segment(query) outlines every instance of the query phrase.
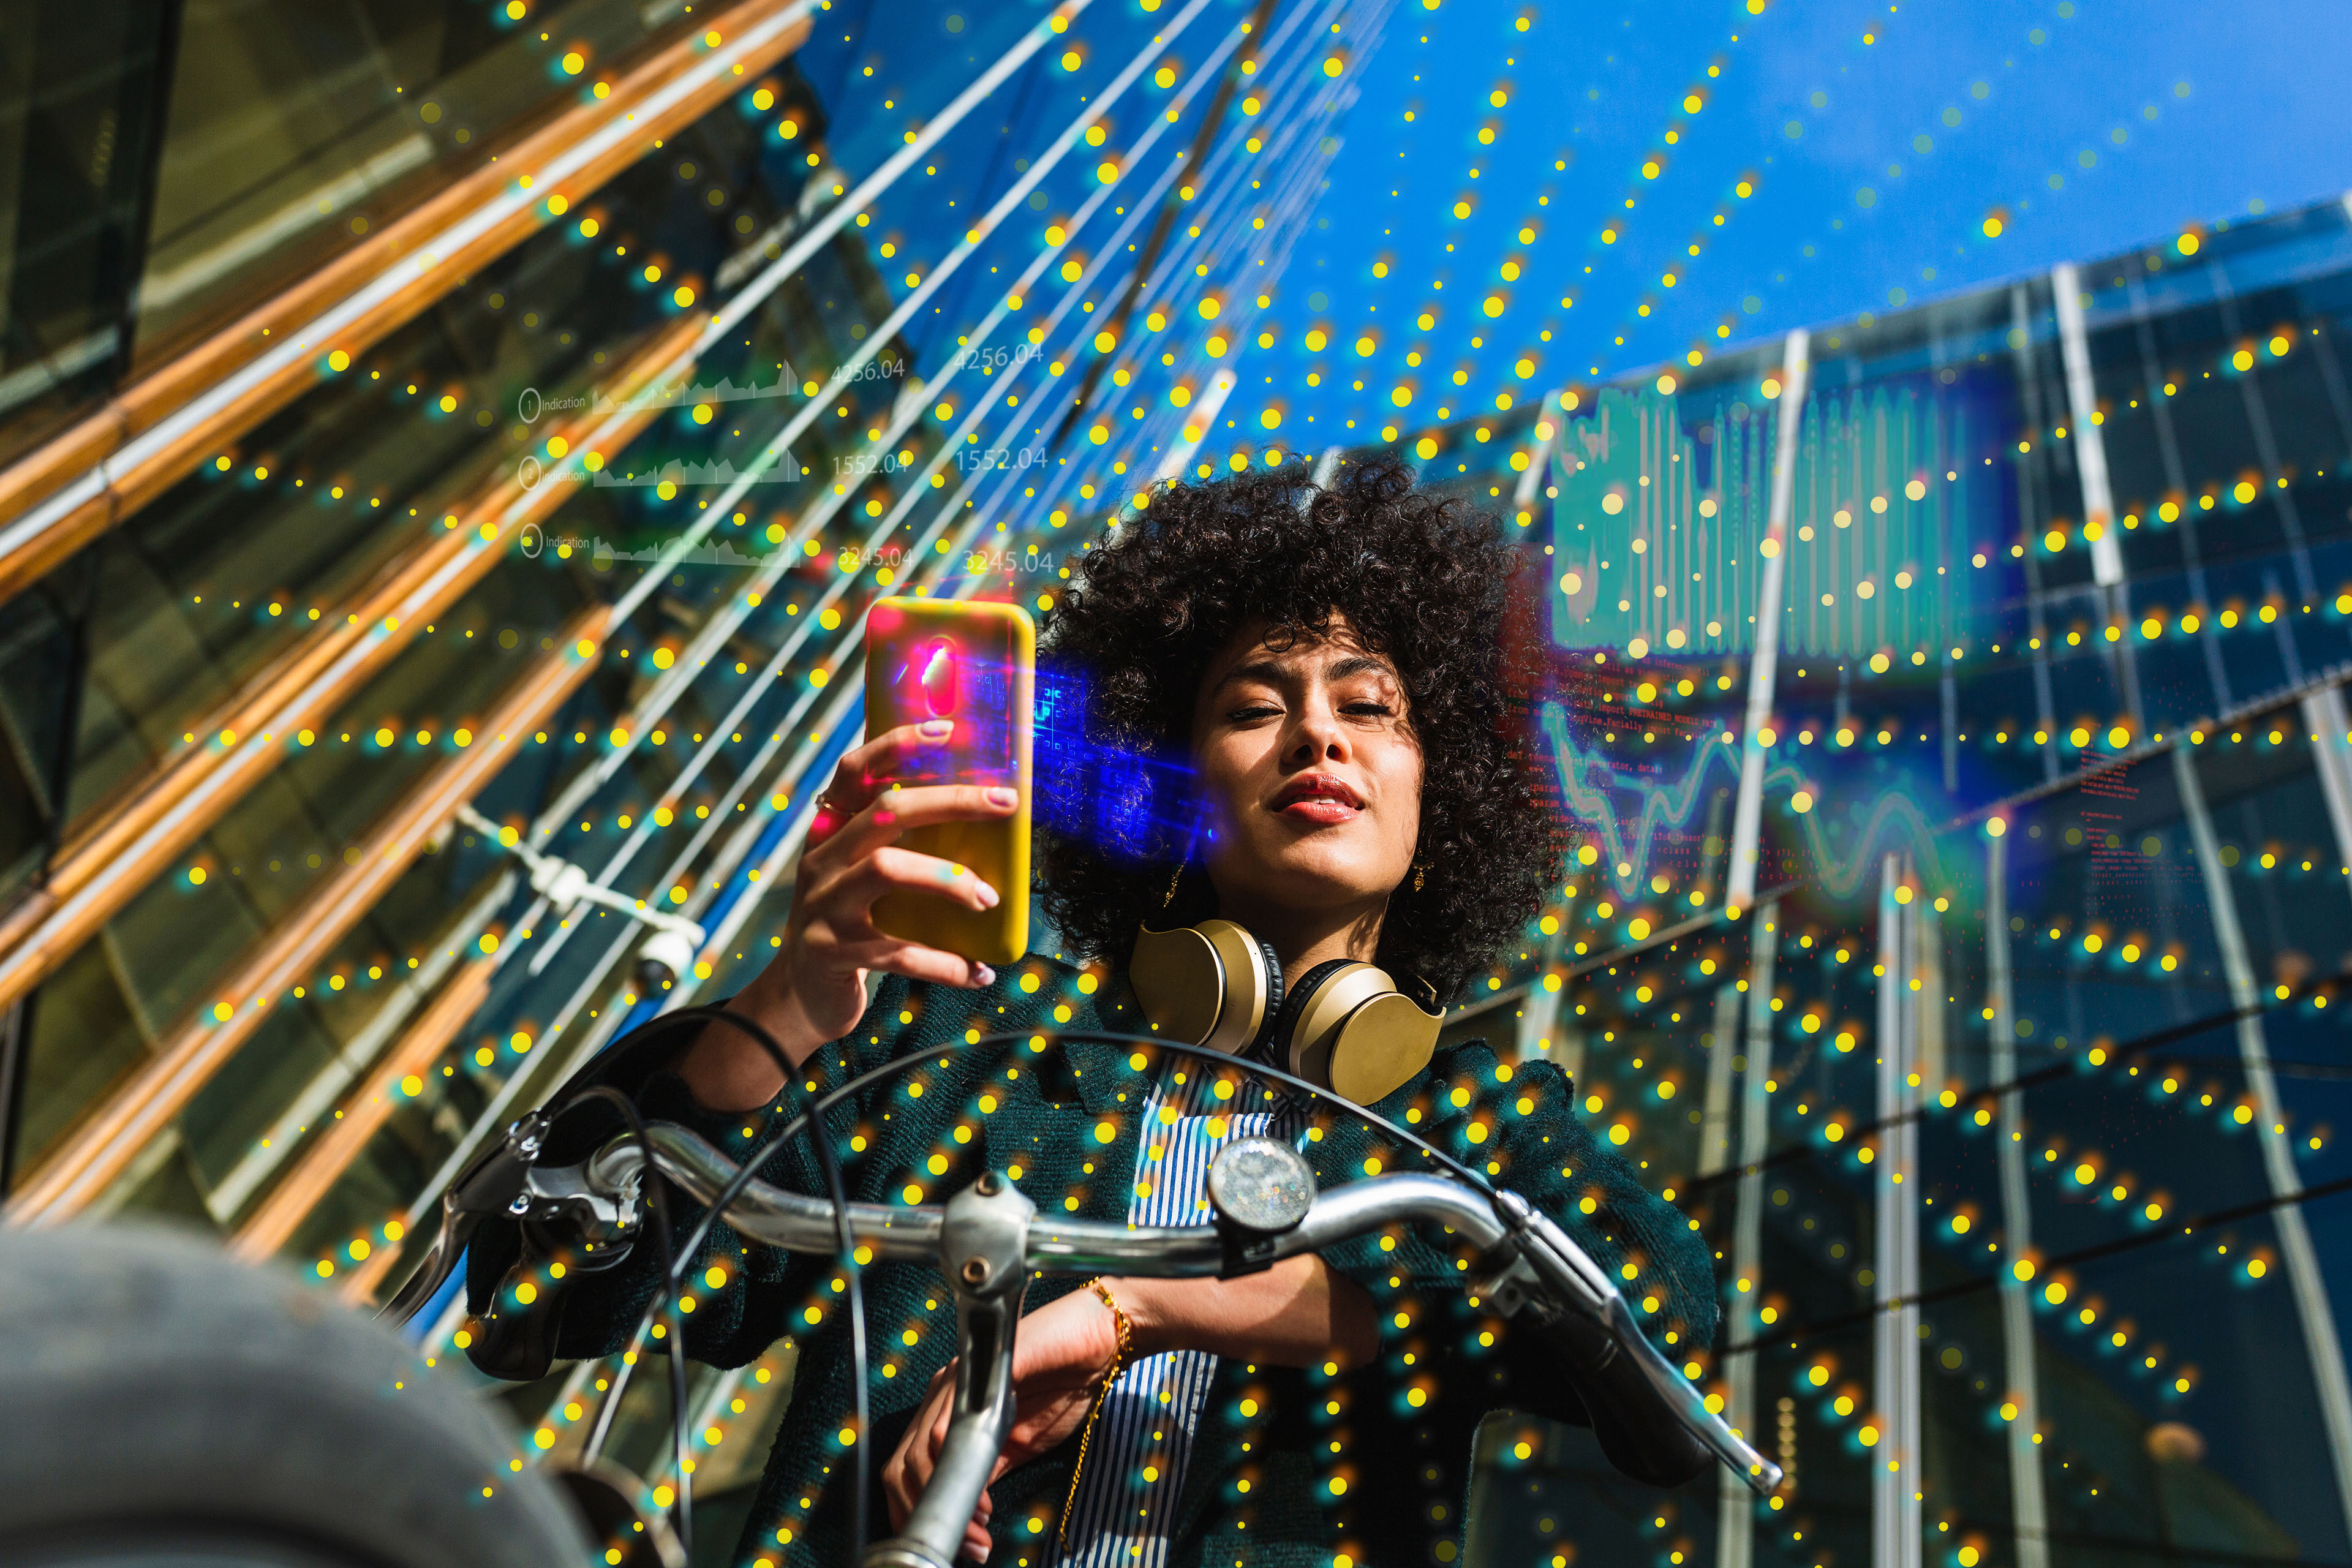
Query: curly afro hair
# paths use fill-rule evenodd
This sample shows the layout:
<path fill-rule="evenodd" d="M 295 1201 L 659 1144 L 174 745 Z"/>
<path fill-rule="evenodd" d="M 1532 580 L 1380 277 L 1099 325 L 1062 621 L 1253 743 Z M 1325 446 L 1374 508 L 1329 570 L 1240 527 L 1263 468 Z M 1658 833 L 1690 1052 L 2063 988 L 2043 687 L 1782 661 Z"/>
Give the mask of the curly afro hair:
<path fill-rule="evenodd" d="M 1087 746 L 1180 763 L 1187 753 L 1192 710 L 1210 659 L 1249 618 L 1265 616 L 1276 637 L 1326 635 L 1335 609 L 1397 668 L 1410 700 L 1407 719 L 1423 748 L 1422 886 L 1400 885 L 1384 919 L 1376 960 L 1393 975 L 1416 977 L 1448 1003 L 1521 935 L 1559 870 L 1563 839 L 1551 813 L 1537 799 L 1513 734 L 1503 667 L 1502 630 L 1519 557 L 1494 519 L 1416 487 L 1412 469 L 1385 457 L 1344 466 L 1332 488 L 1315 486 L 1303 464 L 1208 483 L 1160 486 L 1139 513 L 1080 555 L 1068 593 L 1048 611 L 1043 636 L 1046 669 L 1065 672 L 1085 694 L 1080 727 Z M 1141 923 L 1191 923 L 1215 914 L 1216 893 L 1204 876 L 1183 877 L 1172 905 L 1161 906 L 1183 848 L 1164 810 L 1130 855 L 1065 821 L 1039 826 L 1040 901 L 1069 947 L 1081 956 L 1123 961 Z"/>

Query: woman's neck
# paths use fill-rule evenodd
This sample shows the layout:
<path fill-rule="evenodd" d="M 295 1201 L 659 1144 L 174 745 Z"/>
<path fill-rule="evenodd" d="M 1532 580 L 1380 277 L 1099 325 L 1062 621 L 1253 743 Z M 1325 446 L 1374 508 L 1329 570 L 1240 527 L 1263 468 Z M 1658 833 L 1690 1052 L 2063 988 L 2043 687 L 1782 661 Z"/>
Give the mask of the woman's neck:
<path fill-rule="evenodd" d="M 1236 900 L 1221 900 L 1220 912 L 1273 946 L 1282 967 L 1285 987 L 1295 985 L 1301 976 L 1318 963 L 1343 958 L 1370 963 L 1376 952 L 1387 902 L 1386 897 L 1364 905 L 1334 909 L 1239 908 Z"/>

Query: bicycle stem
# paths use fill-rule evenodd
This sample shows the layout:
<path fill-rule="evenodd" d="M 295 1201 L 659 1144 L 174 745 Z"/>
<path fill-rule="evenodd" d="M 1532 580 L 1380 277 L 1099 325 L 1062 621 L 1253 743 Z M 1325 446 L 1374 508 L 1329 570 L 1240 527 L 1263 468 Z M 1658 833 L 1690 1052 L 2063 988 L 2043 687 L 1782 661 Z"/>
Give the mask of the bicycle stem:
<path fill-rule="evenodd" d="M 993 1170 L 948 1201 L 940 1247 L 940 1264 L 957 1297 L 961 1348 L 950 1426 L 929 1479 L 900 1534 L 868 1547 L 860 1568 L 951 1568 L 960 1557 L 964 1533 L 1014 1423 L 1015 1403 L 1012 1371 L 1016 1335 L 1029 1277 L 1027 1240 L 1035 1205 Z"/>

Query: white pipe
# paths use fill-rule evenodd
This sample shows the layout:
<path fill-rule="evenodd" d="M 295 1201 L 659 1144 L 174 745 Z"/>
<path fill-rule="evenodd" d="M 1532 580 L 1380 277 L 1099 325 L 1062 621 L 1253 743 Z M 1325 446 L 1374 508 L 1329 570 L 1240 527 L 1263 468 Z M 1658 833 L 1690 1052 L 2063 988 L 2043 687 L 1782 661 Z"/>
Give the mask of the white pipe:
<path fill-rule="evenodd" d="M 2285 1130 L 2262 1015 L 2264 1004 L 2256 985 L 2229 874 L 2223 866 L 2190 747 L 2173 748 L 2174 773 L 2182 807 L 2189 825 L 2233 1008 L 2242 1068 L 2251 1091 L 2263 1163 L 2275 1205 L 2273 1220 L 2294 1305 L 2304 1331 L 2305 1354 L 2320 1409 L 2344 1523 L 2352 1534 L 2352 1389 L 2320 1262 L 2313 1246 L 2301 1204 L 2304 1189 Z"/>
<path fill-rule="evenodd" d="M 1769 1100 L 1767 1089 L 1772 1069 L 1771 1003 L 1777 950 L 1777 900 L 1768 900 L 1758 910 L 1751 934 L 1751 956 L 1743 1056 L 1745 1060 L 1738 1158 L 1741 1167 L 1736 1190 L 1732 1257 L 1733 1290 L 1725 1331 L 1731 1344 L 1747 1344 L 1755 1338 L 1762 1286 L 1760 1275 L 1763 1161 L 1769 1145 Z M 1755 1501 L 1740 1479 L 1727 1469 L 1719 1471 L 1718 1568 L 1751 1568 Z M 1726 1424 L 1755 1441 L 1754 1349 L 1732 1352 L 1726 1359 Z"/>
<path fill-rule="evenodd" d="M 1990 1061 L 1992 1082 L 2002 1085 L 1995 1131 L 2004 1244 L 2012 1261 L 2032 1249 L 2032 1211 L 2022 1144 L 2021 1091 L 2016 1088 L 2015 1010 L 2008 923 L 2005 837 L 1991 837 L 1987 847 L 1987 898 L 1984 921 L 1992 1016 Z M 2038 1449 L 2041 1435 L 2037 1349 L 2027 1285 L 2011 1268 L 2001 1269 L 1999 1286 L 2009 1399 L 2017 1405 L 2016 1418 L 2006 1425 L 2017 1568 L 2050 1568 L 2047 1501 Z"/>
<path fill-rule="evenodd" d="M 699 350 L 721 341 L 857 214 L 865 210 L 965 117 L 1090 4 L 1089 0 L 1064 0 L 1025 33 L 1020 41 L 962 91 L 910 142 L 898 151 L 717 312 L 697 343 Z"/>
<path fill-rule="evenodd" d="M 1880 957 L 1877 1016 L 1876 1110 L 1884 1134 L 1874 1166 L 1874 1414 L 1881 1433 L 1878 1446 L 1866 1450 L 1872 1482 L 1874 1568 L 1920 1568 L 1923 1478 L 1920 1444 L 1916 1119 L 1911 1114 L 1918 1100 L 1919 1076 L 1915 1069 L 1918 1003 L 1910 986 L 1920 970 L 1916 918 L 1902 897 L 1904 875 L 1896 855 L 1884 857 L 1878 915 Z"/>
<path fill-rule="evenodd" d="M 2115 527 L 2112 494 L 2088 350 L 2078 270 L 2073 263 L 2061 263 L 2052 276 L 2075 447 L 2075 464 L 2084 499 L 2084 532 L 2090 536 L 2095 581 L 2103 587 L 2113 587 L 2124 582 L 2124 569 Z"/>
<path fill-rule="evenodd" d="M 1746 716 L 1742 738 L 1742 757 L 1727 884 L 1727 905 L 1737 912 L 1754 899 L 1759 837 L 1762 781 L 1768 765 L 1759 735 L 1769 721 L 1774 700 L 1781 595 L 1793 499 L 1793 482 L 1809 376 L 1809 333 L 1799 328 L 1788 336 L 1777 423 L 1775 464 L 1766 539 L 1759 547 L 1763 556 Z"/>

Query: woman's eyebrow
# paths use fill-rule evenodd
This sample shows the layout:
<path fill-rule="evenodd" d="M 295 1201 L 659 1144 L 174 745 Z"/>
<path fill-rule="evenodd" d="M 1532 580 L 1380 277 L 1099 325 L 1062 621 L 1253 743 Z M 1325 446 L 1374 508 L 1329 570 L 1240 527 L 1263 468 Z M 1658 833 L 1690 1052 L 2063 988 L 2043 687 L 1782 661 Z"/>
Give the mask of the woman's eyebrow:
<path fill-rule="evenodd" d="M 1230 685 L 1256 679 L 1270 685 L 1282 685 L 1285 674 L 1283 668 L 1273 660 L 1260 659 L 1237 665 L 1224 673 L 1216 684 L 1218 689 Z"/>
<path fill-rule="evenodd" d="M 1217 682 L 1217 689 L 1239 682 L 1255 680 L 1276 686 L 1297 679 L 1297 674 L 1274 660 L 1260 659 L 1243 663 L 1227 671 Z M 1386 660 L 1370 656 L 1355 655 L 1336 661 L 1324 671 L 1326 680 L 1336 681 L 1368 673 L 1394 678 L 1395 671 Z"/>

